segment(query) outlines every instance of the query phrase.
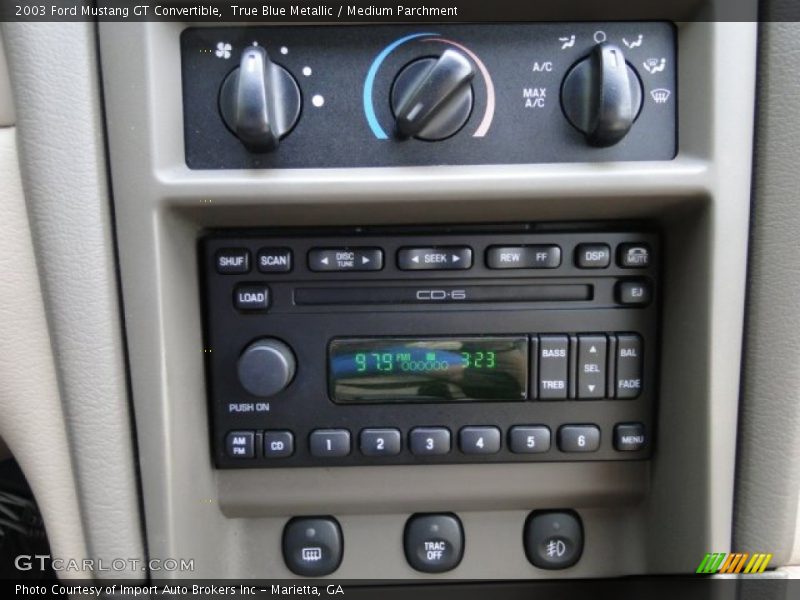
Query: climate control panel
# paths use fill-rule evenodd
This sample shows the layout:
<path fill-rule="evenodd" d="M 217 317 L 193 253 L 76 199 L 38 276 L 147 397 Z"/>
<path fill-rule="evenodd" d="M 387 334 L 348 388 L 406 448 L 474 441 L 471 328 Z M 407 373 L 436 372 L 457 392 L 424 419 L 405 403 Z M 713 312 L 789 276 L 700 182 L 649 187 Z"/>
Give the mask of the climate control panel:
<path fill-rule="evenodd" d="M 616 22 L 398 26 L 190 28 L 181 36 L 186 163 L 194 169 L 510 164 L 672 159 L 677 152 L 675 30 L 667 22 Z"/>

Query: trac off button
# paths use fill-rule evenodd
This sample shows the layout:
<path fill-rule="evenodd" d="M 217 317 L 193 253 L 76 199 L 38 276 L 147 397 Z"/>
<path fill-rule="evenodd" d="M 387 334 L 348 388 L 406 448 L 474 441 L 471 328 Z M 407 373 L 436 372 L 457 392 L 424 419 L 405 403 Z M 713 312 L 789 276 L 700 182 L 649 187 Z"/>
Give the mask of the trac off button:
<path fill-rule="evenodd" d="M 424 514 L 411 516 L 406 525 L 404 535 L 404 549 L 407 560 L 411 567 L 421 572 L 432 573 L 440 573 L 454 569 L 462 560 L 464 548 L 464 537 L 462 524 L 455 514 Z"/>

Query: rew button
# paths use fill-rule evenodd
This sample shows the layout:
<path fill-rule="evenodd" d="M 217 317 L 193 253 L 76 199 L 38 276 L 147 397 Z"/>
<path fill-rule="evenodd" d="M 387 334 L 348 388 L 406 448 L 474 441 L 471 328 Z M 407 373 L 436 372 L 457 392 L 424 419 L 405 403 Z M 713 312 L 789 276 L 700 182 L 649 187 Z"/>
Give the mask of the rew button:
<path fill-rule="evenodd" d="M 487 266 L 491 269 L 551 269 L 559 267 L 561 263 L 561 250 L 559 246 L 553 245 L 538 245 L 534 246 L 494 246 L 488 249 L 486 256 Z"/>

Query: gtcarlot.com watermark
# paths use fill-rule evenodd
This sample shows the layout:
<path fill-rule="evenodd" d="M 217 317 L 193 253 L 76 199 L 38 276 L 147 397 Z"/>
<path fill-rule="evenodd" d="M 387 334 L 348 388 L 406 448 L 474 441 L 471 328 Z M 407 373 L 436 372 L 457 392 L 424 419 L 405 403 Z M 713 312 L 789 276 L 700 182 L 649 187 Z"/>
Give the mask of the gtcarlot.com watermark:
<path fill-rule="evenodd" d="M 36 554 L 38 555 L 18 555 L 14 560 L 14 567 L 20 571 L 45 571 L 82 573 L 147 571 L 154 572 L 194 572 L 194 559 L 172 558 L 143 560 L 134 558 L 94 559 L 90 558 L 78 559 L 69 559 Z"/>

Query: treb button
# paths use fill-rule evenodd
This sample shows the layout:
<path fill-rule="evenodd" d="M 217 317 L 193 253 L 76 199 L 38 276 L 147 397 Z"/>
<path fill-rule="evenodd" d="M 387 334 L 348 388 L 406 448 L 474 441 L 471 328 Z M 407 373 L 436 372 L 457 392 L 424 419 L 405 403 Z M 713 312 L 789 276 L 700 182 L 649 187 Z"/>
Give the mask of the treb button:
<path fill-rule="evenodd" d="M 401 248 L 398 252 L 397 258 L 398 268 L 402 270 L 464 270 L 472 267 L 472 249 L 465 246 L 450 246 L 448 247 L 414 248 Z"/>

